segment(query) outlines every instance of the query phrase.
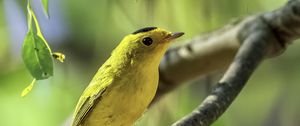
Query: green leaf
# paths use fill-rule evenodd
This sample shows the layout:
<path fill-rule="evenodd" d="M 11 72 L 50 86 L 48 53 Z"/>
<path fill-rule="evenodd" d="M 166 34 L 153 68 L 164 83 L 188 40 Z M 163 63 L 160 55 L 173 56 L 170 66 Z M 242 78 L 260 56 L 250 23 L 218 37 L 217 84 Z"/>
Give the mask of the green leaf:
<path fill-rule="evenodd" d="M 49 17 L 48 6 L 48 0 L 42 0 L 43 8 L 46 16 Z"/>
<path fill-rule="evenodd" d="M 46 41 L 39 36 L 34 33 L 31 27 L 24 40 L 22 51 L 22 54 L 23 60 L 26 66 L 30 72 L 32 76 L 38 80 L 50 78 L 48 77 L 53 76 L 53 62 L 51 53 L 50 49 L 47 44 Z"/>

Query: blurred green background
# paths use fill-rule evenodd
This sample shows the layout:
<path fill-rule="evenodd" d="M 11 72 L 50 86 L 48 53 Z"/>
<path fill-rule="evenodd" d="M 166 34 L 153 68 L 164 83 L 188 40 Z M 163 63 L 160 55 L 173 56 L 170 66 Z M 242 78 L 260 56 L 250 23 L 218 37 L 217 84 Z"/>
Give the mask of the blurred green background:
<path fill-rule="evenodd" d="M 112 50 L 125 35 L 145 26 L 158 26 L 173 31 L 183 31 L 187 34 L 180 40 L 185 40 L 220 27 L 237 18 L 272 10 L 284 5 L 287 0 L 175 0 L 68 0 L 49 0 L 50 20 L 47 20 L 43 14 L 40 0 L 33 0 L 33 8 L 37 14 L 43 32 L 53 51 L 59 51 L 66 54 L 65 63 L 55 62 L 55 75 L 49 79 L 38 82 L 31 93 L 24 99 L 20 98 L 21 91 L 31 82 L 32 78 L 22 62 L 20 53 L 23 39 L 26 32 L 26 23 L 25 0 L 0 0 L 0 113 L 0 126 L 62 126 L 72 112 L 81 93 L 99 67 L 110 54 Z M 300 124 L 300 99 L 298 98 L 300 86 L 300 69 L 299 65 L 300 57 L 299 52 L 300 46 L 299 42 L 294 42 L 283 55 L 266 61 L 259 67 L 238 97 L 222 117 L 213 126 L 296 126 Z M 137 122 L 137 126 L 166 126 L 177 120 L 191 111 L 204 99 L 206 92 L 203 79 L 200 78 L 185 85 L 170 93 L 154 106 Z M 219 75 L 212 78 L 218 79 Z"/>

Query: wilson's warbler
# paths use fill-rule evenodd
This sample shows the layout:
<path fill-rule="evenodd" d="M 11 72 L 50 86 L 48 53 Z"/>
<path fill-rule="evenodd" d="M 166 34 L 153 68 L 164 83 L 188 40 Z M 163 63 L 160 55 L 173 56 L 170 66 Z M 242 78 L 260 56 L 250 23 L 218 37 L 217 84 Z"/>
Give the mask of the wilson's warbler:
<path fill-rule="evenodd" d="M 115 48 L 110 57 L 100 68 L 90 83 L 81 96 L 76 108 L 73 119 L 72 126 L 131 126 L 143 113 L 155 95 L 158 84 L 158 77 L 159 79 L 158 67 L 161 59 L 170 44 L 171 41 L 185 34 L 181 32 L 172 33 L 157 27 L 147 27 L 136 31 L 133 33 L 126 36 L 116 48 Z"/>

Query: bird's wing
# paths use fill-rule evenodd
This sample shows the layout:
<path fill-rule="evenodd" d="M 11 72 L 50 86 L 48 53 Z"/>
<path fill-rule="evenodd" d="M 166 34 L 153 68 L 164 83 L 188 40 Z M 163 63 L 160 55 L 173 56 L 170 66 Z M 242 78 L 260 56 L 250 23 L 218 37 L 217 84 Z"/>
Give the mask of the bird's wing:
<path fill-rule="evenodd" d="M 89 85 L 85 90 L 81 96 L 75 110 L 75 112 L 73 117 L 72 126 L 80 126 L 83 122 L 85 118 L 86 118 L 88 114 L 93 108 L 93 107 L 101 101 L 101 97 L 108 87 L 109 85 L 110 87 L 113 82 L 114 78 L 114 76 L 112 76 L 112 70 L 114 70 L 110 64 L 110 57 L 100 68 L 94 77 Z"/>
<path fill-rule="evenodd" d="M 89 96 L 83 96 L 80 98 L 80 102 L 78 104 L 76 108 L 74 117 L 73 121 L 72 126 L 80 126 L 90 110 L 94 107 L 94 105 L 100 101 L 101 96 L 105 91 L 106 88 L 102 89 L 101 89 L 97 95 Z"/>
<path fill-rule="evenodd" d="M 93 80 L 92 82 L 85 90 L 81 96 L 79 101 L 76 107 L 73 119 L 72 126 L 80 126 L 87 115 L 92 108 L 101 100 L 101 96 L 102 96 L 106 89 L 112 81 L 112 79 L 103 79 L 107 81 L 103 81 L 99 82 L 98 83 L 98 84 L 94 84 L 93 85 Z M 96 82 L 94 82 L 95 83 L 97 83 L 97 81 Z M 103 84 L 100 84 L 99 83 L 101 83 Z"/>

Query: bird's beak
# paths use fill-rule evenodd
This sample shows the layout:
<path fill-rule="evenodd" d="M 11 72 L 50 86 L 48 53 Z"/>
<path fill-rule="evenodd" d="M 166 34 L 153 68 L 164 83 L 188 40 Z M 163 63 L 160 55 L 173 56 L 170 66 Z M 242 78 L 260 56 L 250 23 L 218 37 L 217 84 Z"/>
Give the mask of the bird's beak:
<path fill-rule="evenodd" d="M 180 37 L 185 34 L 182 32 L 174 32 L 172 33 L 171 33 L 168 35 L 167 36 L 165 39 L 165 40 L 170 41 Z"/>

